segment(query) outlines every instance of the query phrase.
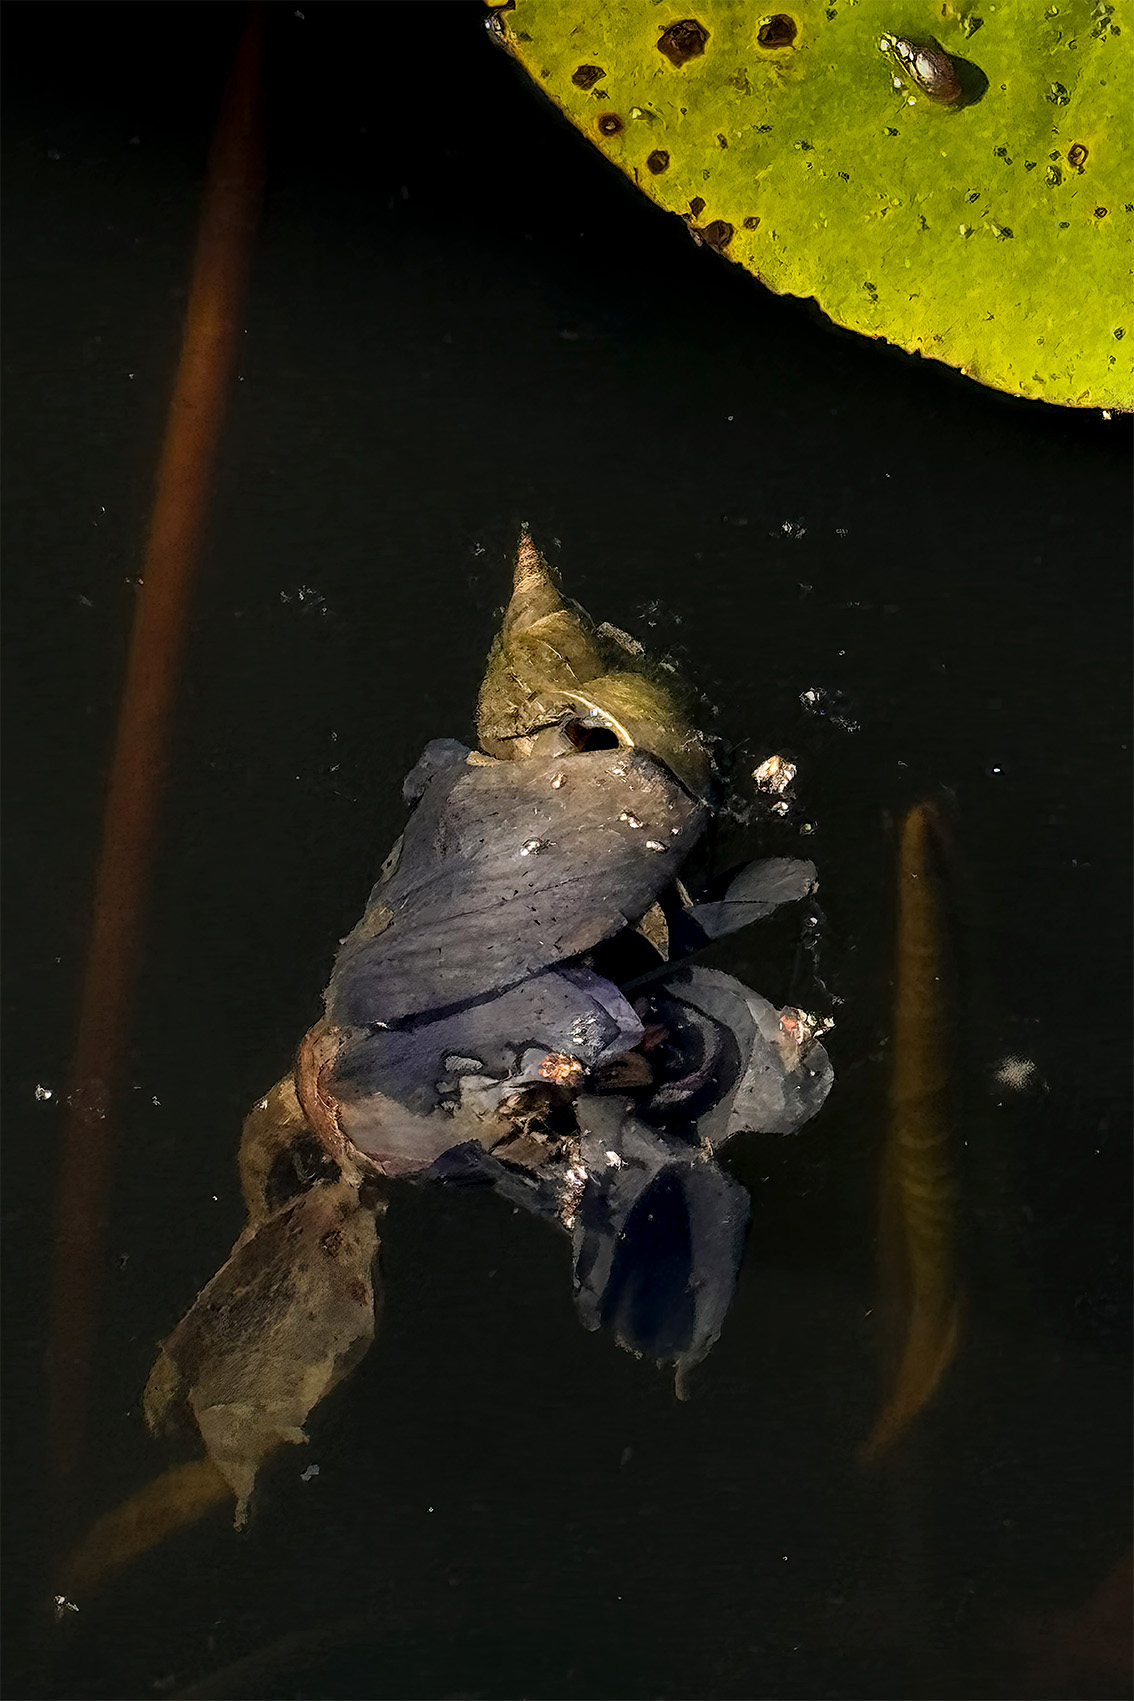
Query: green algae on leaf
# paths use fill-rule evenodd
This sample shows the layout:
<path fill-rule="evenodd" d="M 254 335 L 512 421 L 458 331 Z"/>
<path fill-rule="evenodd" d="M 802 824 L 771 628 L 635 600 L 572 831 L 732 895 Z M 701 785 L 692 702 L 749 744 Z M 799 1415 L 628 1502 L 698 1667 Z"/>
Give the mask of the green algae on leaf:
<path fill-rule="evenodd" d="M 799 0 L 788 11 L 763 13 L 736 0 L 697 0 L 689 11 L 652 0 L 517 0 L 493 13 L 494 28 L 522 65 L 594 144 L 664 208 L 681 216 L 696 239 L 738 261 L 774 291 L 813 297 L 835 323 L 953 365 L 978 381 L 1019 395 L 1069 405 L 1114 409 L 1134 407 L 1134 310 L 1131 306 L 1134 16 L 1104 0 L 1064 0 L 1046 5 L 972 4 L 965 0 Z"/>

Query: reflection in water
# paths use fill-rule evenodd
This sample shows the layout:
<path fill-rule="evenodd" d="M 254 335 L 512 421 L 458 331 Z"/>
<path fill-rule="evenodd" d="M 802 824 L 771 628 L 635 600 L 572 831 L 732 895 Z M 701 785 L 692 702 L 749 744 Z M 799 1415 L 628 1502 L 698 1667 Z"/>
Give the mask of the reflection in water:
<path fill-rule="evenodd" d="M 710 751 L 671 688 L 630 665 L 630 653 L 560 597 L 537 550 L 522 536 L 513 597 L 488 665 L 477 714 L 482 750 L 434 740 L 404 784 L 411 816 L 333 970 L 323 1018 L 301 1044 L 296 1067 L 248 1116 L 240 1159 L 249 1220 L 230 1257 L 164 1346 L 145 1393 L 152 1427 L 196 1427 L 243 1520 L 259 1464 L 282 1442 L 302 1442 L 305 1417 L 366 1350 L 372 1335 L 376 1224 L 394 1178 L 490 1187 L 571 1237 L 577 1312 L 587 1328 L 608 1327 L 631 1352 L 675 1366 L 678 1388 L 717 1338 L 734 1292 L 748 1218 L 748 1193 L 714 1161 L 717 1150 L 741 1130 L 792 1133 L 822 1105 L 832 1077 L 812 1016 L 775 1008 L 727 974 L 681 960 L 714 939 L 814 890 L 814 866 L 782 857 L 754 863 L 693 898 L 678 876 L 714 813 Z"/>
<path fill-rule="evenodd" d="M 1017 1638 L 1027 1663 L 1017 1694 L 1034 1697 L 1127 1695 L 1134 1680 L 1134 1550 L 1128 1546 L 1083 1603 L 1069 1610 L 1022 1622 Z"/>
<path fill-rule="evenodd" d="M 166 425 L 106 798 L 103 831 L 70 1092 L 70 1115 L 60 1171 L 49 1363 L 48 1433 L 55 1490 L 64 1503 L 81 1451 L 88 1370 L 102 1259 L 101 1236 L 112 1161 L 109 1113 L 120 1086 L 126 1052 L 128 1009 L 137 963 L 192 588 L 208 515 L 218 443 L 242 337 L 244 299 L 263 186 L 265 154 L 260 66 L 264 8 L 252 5 L 234 58 L 213 140 L 193 267 L 183 343 Z"/>
<path fill-rule="evenodd" d="M 206 1456 L 170 1468 L 95 1523 L 67 1558 L 59 1582 L 66 1592 L 57 1602 L 71 1596 L 82 1597 L 98 1586 L 110 1571 L 141 1555 L 230 1498 L 231 1489 L 211 1460 Z"/>
<path fill-rule="evenodd" d="M 955 1267 L 955 1193 L 948 1108 L 948 1054 L 950 1025 L 949 948 L 944 887 L 945 828 L 940 811 L 924 802 L 910 811 L 903 824 L 899 859 L 895 1005 L 888 1133 L 882 1161 L 879 1246 L 880 1302 L 889 1363 L 886 1402 L 862 1451 L 863 1462 L 876 1463 L 891 1449 L 933 1397 L 956 1352 L 960 1319 Z"/>

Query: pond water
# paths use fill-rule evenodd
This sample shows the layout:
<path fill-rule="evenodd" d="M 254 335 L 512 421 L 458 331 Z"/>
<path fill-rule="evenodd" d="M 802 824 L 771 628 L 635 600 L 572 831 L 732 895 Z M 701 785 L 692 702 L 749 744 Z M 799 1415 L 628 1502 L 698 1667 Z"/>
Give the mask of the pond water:
<path fill-rule="evenodd" d="M 756 848 L 815 858 L 824 923 L 813 963 L 787 920 L 734 938 L 715 958 L 780 1003 L 828 989 L 835 1089 L 798 1136 L 740 1139 L 728 1165 L 752 1192 L 752 1231 L 735 1306 L 683 1404 L 668 1376 L 577 1325 L 564 1245 L 491 1192 L 397 1190 L 383 1226 L 386 1305 L 371 1353 L 265 1476 L 245 1533 L 218 1512 L 121 1571 L 56 1624 L 42 1405 L 52 1205 L 105 775 L 152 478 L 178 343 L 205 155 L 239 7 L 76 5 L 11 9 L 7 44 L 7 506 L 6 1693 L 21 1696 L 1110 1696 L 1130 1693 L 1129 1646 L 1107 1600 L 1129 1552 L 1130 479 L 1127 423 L 1023 404 L 835 331 L 803 304 L 771 297 L 636 194 L 536 96 L 486 37 L 478 5 L 323 5 L 270 12 L 270 172 L 240 368 L 187 651 L 104 1235 L 96 1371 L 69 1520 L 78 1531 L 181 1455 L 146 1435 L 139 1398 L 158 1343 L 226 1255 L 242 1219 L 234 1156 L 244 1110 L 285 1070 L 402 817 L 400 780 L 430 737 L 470 737 L 475 695 L 523 520 L 584 606 L 680 662 L 716 707 L 713 728 L 753 763 L 781 751 L 798 764 L 799 811 Z M 856 1456 L 878 1410 L 876 1209 L 893 1003 L 897 822 L 927 798 L 953 823 L 951 941 L 965 969 L 952 1007 L 963 1319 L 958 1354 L 937 1398 L 889 1465 L 867 1472 Z"/>

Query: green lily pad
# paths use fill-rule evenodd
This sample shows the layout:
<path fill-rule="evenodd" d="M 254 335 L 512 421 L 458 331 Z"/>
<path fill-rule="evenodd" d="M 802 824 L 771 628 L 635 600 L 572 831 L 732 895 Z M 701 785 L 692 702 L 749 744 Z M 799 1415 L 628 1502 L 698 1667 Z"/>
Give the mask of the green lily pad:
<path fill-rule="evenodd" d="M 766 14 L 737 0 L 623 0 L 516 0 L 493 12 L 494 28 L 522 65 L 593 143 L 663 207 L 685 218 L 697 239 L 722 251 L 778 292 L 814 297 L 835 323 L 951 364 L 982 383 L 1049 402 L 1121 410 L 1134 406 L 1134 316 L 1130 290 L 1133 243 L 1134 13 L 1107 0 L 1015 0 L 788 0 L 787 11 Z M 937 86 L 914 81 L 882 36 L 943 49 Z"/>

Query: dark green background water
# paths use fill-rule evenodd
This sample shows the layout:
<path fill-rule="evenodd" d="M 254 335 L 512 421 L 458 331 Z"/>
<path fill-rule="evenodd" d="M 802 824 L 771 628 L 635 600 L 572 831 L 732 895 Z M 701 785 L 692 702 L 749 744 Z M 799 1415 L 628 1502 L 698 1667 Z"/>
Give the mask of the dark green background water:
<path fill-rule="evenodd" d="M 144 1434 L 138 1399 L 158 1341 L 225 1255 L 241 1221 L 234 1156 L 243 1110 L 284 1069 L 401 818 L 400 778 L 429 736 L 464 736 L 522 518 L 587 607 L 684 661 L 751 760 L 781 749 L 796 759 L 827 920 L 818 969 L 839 1003 L 832 1099 L 799 1138 L 740 1141 L 733 1166 L 753 1188 L 753 1234 L 736 1307 L 686 1406 L 666 1378 L 575 1323 L 566 1246 L 492 1196 L 404 1191 L 385 1220 L 387 1306 L 375 1348 L 312 1423 L 311 1442 L 268 1471 L 244 1537 L 217 1516 L 122 1575 L 56 1633 L 43 1631 L 42 1363 L 54 1172 L 113 717 L 165 404 L 177 352 L 205 152 L 241 11 L 227 5 L 9 5 L 6 50 L 6 997 L 7 1695 L 224 1696 L 975 1696 L 1128 1693 L 1115 1670 L 1059 1675 L 1041 1626 L 1088 1598 L 1128 1545 L 1130 435 L 1125 424 L 1019 403 L 842 334 L 690 242 L 546 107 L 486 37 L 477 5 L 316 4 L 271 9 L 270 177 L 241 366 L 186 666 L 107 1233 L 98 1376 L 76 1521 L 102 1513 L 172 1457 Z M 958 1084 L 967 1318 L 959 1363 L 903 1464 L 873 1479 L 853 1459 L 876 1409 L 874 1210 L 890 1003 L 895 817 L 925 795 L 946 801 L 956 823 L 957 943 L 966 966 Z M 735 943 L 727 961 L 777 1002 L 800 990 L 790 926 Z M 1032 1059 L 1041 1088 L 1013 1097 L 990 1079 L 1005 1054 Z M 833 693 L 853 732 L 800 707 L 811 687 Z"/>

